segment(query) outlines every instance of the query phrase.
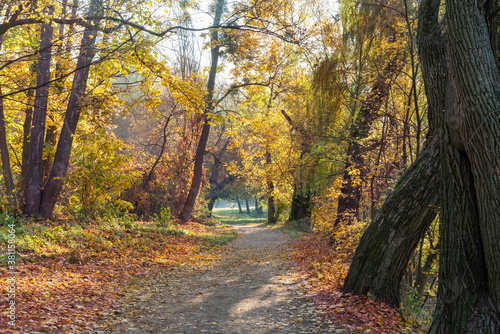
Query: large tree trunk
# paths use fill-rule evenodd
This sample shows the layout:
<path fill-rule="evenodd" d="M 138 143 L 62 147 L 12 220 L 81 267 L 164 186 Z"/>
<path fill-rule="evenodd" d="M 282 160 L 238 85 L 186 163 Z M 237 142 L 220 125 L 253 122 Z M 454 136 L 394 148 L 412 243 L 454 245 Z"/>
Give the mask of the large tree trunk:
<path fill-rule="evenodd" d="M 77 62 L 77 69 L 73 79 L 73 83 L 63 124 L 50 174 L 42 194 L 41 202 L 39 212 L 44 218 L 49 218 L 52 214 L 63 185 L 70 159 L 73 140 L 79 119 L 82 106 L 81 102 L 86 90 L 90 67 L 94 53 L 94 47 L 97 35 L 97 27 L 98 21 L 94 21 L 93 24 L 96 29 L 86 28 L 83 34 L 80 49 L 80 53 Z M 89 12 L 90 16 L 98 14 L 102 9 L 102 0 L 92 0 Z M 40 158 L 40 167 L 42 162 Z M 33 140 L 33 132 L 31 137 Z"/>
<path fill-rule="evenodd" d="M 440 166 L 439 151 L 440 124 L 446 107 L 444 97 L 446 93 L 447 71 L 447 59 L 446 44 L 441 34 L 438 18 L 439 0 L 424 0 L 421 5 L 418 24 L 419 44 L 419 52 L 428 104 L 429 132 L 423 151 L 416 160 L 404 173 L 361 238 L 360 242 L 345 280 L 343 291 L 363 294 L 368 292 L 391 305 L 399 306 L 400 296 L 400 283 L 414 249 L 436 215 L 436 207 L 439 203 Z"/>
<path fill-rule="evenodd" d="M 309 221 L 311 217 L 313 203 L 311 194 L 308 189 L 304 190 L 300 189 L 300 185 L 296 185 L 294 189 L 291 206 L 290 213 L 288 220 L 293 221 L 305 220 Z"/>
<path fill-rule="evenodd" d="M 435 140 L 429 142 L 418 158 L 401 177 L 360 240 L 359 244 L 344 283 L 343 291 L 358 294 L 371 293 L 379 299 L 393 306 L 399 306 L 400 300 L 400 283 L 413 251 L 436 215 L 435 207 L 438 203 L 439 193 L 439 151 Z"/>
<path fill-rule="evenodd" d="M 442 152 L 446 158 L 442 160 L 442 197 L 440 237 L 442 245 L 440 257 L 440 263 L 438 296 L 439 302 L 437 306 L 435 318 L 430 333 L 490 333 L 490 331 L 484 331 L 481 317 L 477 318 L 479 312 L 483 312 L 491 307 L 487 294 L 487 273 L 482 246 L 481 232 L 477 223 L 478 219 L 478 210 L 475 199 L 476 194 L 473 183 L 470 162 L 465 154 L 458 151 L 445 139 Z M 497 320 L 496 326 L 500 329 L 497 315 L 492 320 Z M 450 138 L 447 130 L 446 137 Z M 491 323 L 495 326 L 495 321 Z"/>
<path fill-rule="evenodd" d="M 488 30 L 484 3 L 497 5 L 497 1 L 449 0 L 446 2 L 447 30 L 450 51 L 449 68 L 452 89 L 447 97 L 450 102 L 446 112 L 442 145 L 442 195 L 441 249 L 437 309 L 430 333 L 500 333 L 500 235 L 500 77 Z"/>
<path fill-rule="evenodd" d="M 307 161 L 308 156 L 311 148 L 311 139 L 303 135 L 303 148 L 299 160 L 299 165 L 296 172 L 294 188 L 290 212 L 288 220 L 291 221 L 307 220 L 309 222 L 312 212 L 313 200 L 312 202 L 311 180 L 314 170 L 314 166 L 310 166 Z M 288 118 L 290 124 L 294 126 L 289 116 Z M 305 131 L 299 133 L 302 135 Z"/>
<path fill-rule="evenodd" d="M 200 189 L 203 172 L 203 161 L 210 130 L 210 124 L 211 114 L 214 108 L 214 102 L 215 80 L 217 72 L 218 61 L 220 55 L 219 51 L 220 49 L 218 33 L 217 29 L 214 29 L 211 34 L 211 64 L 207 86 L 207 104 L 204 116 L 204 121 L 201 135 L 199 140 L 197 149 L 195 154 L 195 158 L 192 182 L 184 207 L 180 215 L 180 219 L 184 222 L 188 222 L 190 218 L 195 205 L 198 194 Z M 213 25 L 217 27 L 220 23 L 225 0 L 216 0 L 216 10 Z"/>
<path fill-rule="evenodd" d="M 35 95 L 34 106 L 29 146 L 29 154 L 26 178 L 26 188 L 25 192 L 23 213 L 26 215 L 39 214 L 42 195 L 43 171 L 42 159 L 43 153 L 45 130 L 49 91 L 50 71 L 52 55 L 52 44 L 53 28 L 51 22 L 42 24 L 41 32 L 40 53 L 38 62 L 37 79 L 37 87 Z M 53 12 L 53 7 L 48 11 Z"/>

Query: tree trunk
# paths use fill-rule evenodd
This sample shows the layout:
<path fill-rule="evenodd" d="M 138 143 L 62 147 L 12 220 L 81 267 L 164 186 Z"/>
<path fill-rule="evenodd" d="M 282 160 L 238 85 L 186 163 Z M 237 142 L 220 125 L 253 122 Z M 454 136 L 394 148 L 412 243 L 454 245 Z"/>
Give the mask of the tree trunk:
<path fill-rule="evenodd" d="M 435 265 L 435 260 L 437 259 L 439 252 L 439 242 L 436 246 L 429 250 L 428 254 L 420 272 L 416 275 L 414 288 L 415 287 L 417 291 L 417 295 L 421 296 L 423 295 L 429 273 Z"/>
<path fill-rule="evenodd" d="M 42 194 L 41 202 L 39 212 L 45 218 L 51 217 L 56 203 L 62 188 L 66 174 L 71 154 L 73 139 L 79 119 L 82 106 L 81 101 L 85 94 L 90 67 L 94 53 L 94 47 L 98 29 L 86 28 L 83 34 L 80 49 L 80 53 L 77 62 L 77 69 L 74 76 L 66 113 L 63 124 L 50 174 Z M 90 16 L 100 13 L 102 9 L 102 0 L 92 0 L 89 12 Z M 97 28 L 98 21 L 94 21 L 93 25 Z M 33 132 L 31 137 L 33 140 Z"/>
<path fill-rule="evenodd" d="M 261 214 L 262 214 L 263 210 L 262 211 L 262 206 L 261 206 L 257 197 L 254 197 L 255 201 L 255 207 L 254 209 L 256 213 Z"/>
<path fill-rule="evenodd" d="M 294 188 L 290 212 L 288 220 L 293 221 L 305 220 L 309 221 L 311 217 L 313 204 L 312 199 L 312 194 L 310 189 L 312 176 L 314 171 L 314 167 L 307 163 L 307 158 L 310 154 L 312 139 L 307 135 L 305 130 L 300 131 L 300 129 L 294 124 L 289 116 L 283 111 L 282 112 L 292 126 L 293 127 L 297 128 L 302 140 L 302 148 L 294 182 Z"/>
<path fill-rule="evenodd" d="M 22 144 L 21 179 L 20 186 L 21 195 L 19 200 L 21 208 L 23 206 L 25 194 L 28 162 L 29 160 L 29 148 L 31 129 L 33 110 L 32 106 L 33 104 L 33 100 L 34 90 L 30 89 L 27 93 L 28 97 L 28 105 L 25 110 L 25 118 L 23 124 L 23 140 Z M 36 72 L 36 70 L 33 71 Z"/>
<path fill-rule="evenodd" d="M 41 32 L 40 53 L 38 62 L 37 79 L 37 88 L 35 94 L 34 106 L 29 146 L 29 154 L 26 178 L 26 188 L 25 192 L 23 214 L 28 215 L 39 214 L 42 195 L 43 179 L 43 167 L 42 162 L 44 141 L 45 129 L 49 92 L 50 70 L 52 55 L 52 44 L 53 28 L 51 22 L 42 24 Z M 48 11 L 53 13 L 53 6 Z"/>
<path fill-rule="evenodd" d="M 44 148 L 46 155 L 43 161 L 43 184 L 45 184 L 48 179 L 52 167 L 53 153 L 57 143 L 58 129 L 53 119 L 51 124 L 47 126 Z M 67 45 L 63 44 L 65 25 L 63 24 L 59 24 L 58 35 L 58 41 L 60 41 L 57 52 L 59 53 L 59 57 L 62 58 L 69 56 L 71 49 L 71 45 L 68 38 Z M 57 59 L 54 73 L 56 78 L 60 77 L 62 73 L 63 67 L 61 60 Z M 56 91 L 58 95 L 63 95 L 64 87 L 62 80 L 58 80 L 54 84 Z M 61 14 L 62 18 L 66 16 L 68 4 L 68 0 L 63 0 L 62 5 Z M 76 8 L 72 10 L 71 19 L 76 19 Z M 71 32 L 74 28 L 74 25 L 70 25 L 70 33 L 67 35 L 71 36 Z M 51 119 L 50 115 L 47 116 Z"/>
<path fill-rule="evenodd" d="M 399 306 L 400 300 L 400 283 L 412 253 L 425 232 L 436 216 L 436 211 L 435 207 L 438 203 L 439 191 L 439 151 L 435 140 L 430 142 L 417 159 L 400 178 L 394 188 L 361 238 L 344 283 L 343 292 L 359 294 L 371 293 L 379 299 L 393 306 Z"/>
<path fill-rule="evenodd" d="M 445 102 L 447 75 L 447 60 L 446 43 L 441 34 L 441 28 L 438 21 L 439 0 L 423 0 L 419 12 L 418 31 L 419 53 L 428 104 L 429 132 L 423 150 L 419 156 L 400 178 L 394 189 L 388 197 L 363 235 L 357 249 L 344 283 L 343 291 L 360 294 L 369 293 L 393 306 L 399 306 L 400 298 L 400 283 L 412 253 L 428 227 L 436 216 L 436 207 L 439 203 L 440 166 L 439 151 L 440 126 L 446 106 Z"/>
<path fill-rule="evenodd" d="M 236 200 L 238 207 L 239 213 L 242 214 L 243 212 L 242 208 L 241 203 L 238 196 L 236 196 L 235 200 Z"/>
<path fill-rule="evenodd" d="M 199 191 L 203 172 L 203 163 L 205 151 L 208 140 L 210 129 L 210 124 L 211 114 L 214 108 L 214 101 L 215 81 L 219 57 L 220 46 L 218 42 L 219 38 L 217 29 L 213 29 L 211 33 L 211 64 L 207 86 L 207 94 L 206 109 L 204 115 L 204 121 L 201 135 L 199 140 L 197 149 L 195 154 L 195 158 L 192 182 L 184 207 L 180 214 L 180 218 L 184 223 L 189 221 L 194 208 Z M 217 27 L 220 23 L 225 0 L 216 0 L 216 10 L 213 25 Z"/>
<path fill-rule="evenodd" d="M 497 4 L 496 1 L 484 1 L 480 4 L 474 0 L 447 0 L 446 4 L 447 34 L 449 45 L 449 69 L 452 92 L 446 97 L 449 102 L 445 117 L 441 154 L 442 164 L 442 194 L 441 247 L 438 296 L 436 314 L 429 333 L 500 333 L 500 265 L 499 259 L 500 240 L 500 78 L 495 55 L 498 46 L 491 47 L 484 4 Z"/>
<path fill-rule="evenodd" d="M 14 203 L 13 195 L 14 185 L 11 169 L 10 162 L 10 155 L 9 150 L 7 145 L 6 130 L 6 124 L 4 112 L 4 107 L 3 98 L 0 98 L 0 150 L 2 163 L 3 175 L 6 193 L 10 203 L 13 205 Z M 1 39 L 3 39 L 3 35 L 0 39 L 0 49 L 1 47 Z M 2 95 L 1 86 L 0 88 L 0 95 Z"/>
<path fill-rule="evenodd" d="M 0 150 L 2 165 L 4 182 L 5 186 L 6 193 L 10 203 L 14 204 L 13 196 L 14 184 L 11 170 L 10 161 L 10 154 L 7 143 L 6 133 L 6 123 L 4 111 L 4 103 L 3 98 L 0 98 Z M 0 38 L 0 50 L 1 50 L 4 38 L 3 34 Z M 0 88 L 0 96 L 2 95 L 1 86 Z"/>
<path fill-rule="evenodd" d="M 230 140 L 227 140 L 218 154 L 213 154 L 214 161 L 210 170 L 209 187 L 206 197 L 210 214 L 210 216 L 215 202 L 219 198 L 220 194 L 224 187 L 233 181 L 235 177 L 231 175 L 226 175 L 223 181 L 219 181 L 220 177 L 220 172 L 225 170 L 221 159 L 221 158 L 226 150 Z"/>
<path fill-rule="evenodd" d="M 267 222 L 270 224 L 275 224 L 277 221 L 276 217 L 276 212 L 274 194 L 274 184 L 271 179 L 269 175 L 266 175 L 267 181 L 267 191 L 268 203 Z M 271 154 L 268 150 L 265 155 L 266 165 L 268 169 L 271 163 Z"/>
<path fill-rule="evenodd" d="M 209 217 L 212 217 L 212 212 L 214 207 L 215 201 L 210 199 L 207 204 L 207 208 L 209 212 Z"/>
<path fill-rule="evenodd" d="M 250 214 L 250 209 L 249 205 L 248 198 L 245 198 L 246 210 L 247 214 Z"/>
<path fill-rule="evenodd" d="M 293 221 L 305 220 L 309 221 L 311 217 L 312 209 L 313 204 L 310 192 L 308 190 L 304 191 L 298 188 L 298 184 L 294 189 L 291 206 L 290 213 L 288 220 Z"/>

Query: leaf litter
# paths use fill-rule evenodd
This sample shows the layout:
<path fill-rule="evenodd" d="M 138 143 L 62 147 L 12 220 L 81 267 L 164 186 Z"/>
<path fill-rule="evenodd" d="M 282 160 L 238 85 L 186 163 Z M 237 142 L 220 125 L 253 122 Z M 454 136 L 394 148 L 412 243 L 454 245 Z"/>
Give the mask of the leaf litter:
<path fill-rule="evenodd" d="M 114 313 L 104 318 L 93 330 L 94 333 L 347 333 L 347 331 L 335 329 L 315 308 L 314 303 L 303 288 L 303 276 L 296 273 L 291 261 L 292 252 L 288 237 L 279 231 L 256 225 L 235 226 L 240 235 L 233 243 L 213 248 L 197 255 L 182 264 L 154 274 L 135 283 L 120 302 L 114 305 Z"/>

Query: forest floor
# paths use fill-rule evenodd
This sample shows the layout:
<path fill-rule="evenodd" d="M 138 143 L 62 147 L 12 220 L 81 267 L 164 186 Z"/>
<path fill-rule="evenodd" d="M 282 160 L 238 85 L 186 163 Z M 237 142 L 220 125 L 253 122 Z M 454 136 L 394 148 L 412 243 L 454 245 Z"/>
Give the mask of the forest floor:
<path fill-rule="evenodd" d="M 95 329 L 95 333 L 347 333 L 347 331 L 333 328 L 316 310 L 313 302 L 308 296 L 303 287 L 305 283 L 303 277 L 295 274 L 290 262 L 290 238 L 279 230 L 268 228 L 262 225 L 234 225 L 239 237 L 230 244 L 213 249 L 201 255 L 190 263 L 169 269 L 138 283 L 117 306 L 114 313 L 103 321 L 100 329 Z"/>
<path fill-rule="evenodd" d="M 255 215 L 238 214 L 234 212 L 225 212 L 218 218 L 227 225 L 217 223 L 213 226 L 195 223 L 182 225 L 147 222 L 118 222 L 76 223 L 72 221 L 38 222 L 23 223 L 16 233 L 20 250 L 16 280 L 16 327 L 3 327 L 5 309 L 1 313 L 0 333 L 250 333 L 387 333 L 414 332 L 407 323 L 403 323 L 400 312 L 367 297 L 344 295 L 339 291 L 347 271 L 352 251 L 347 247 L 340 248 L 346 253 L 339 253 L 328 245 L 327 239 L 318 234 L 298 232 L 297 226 L 277 227 L 263 224 L 264 219 Z M 2 284 L 0 303 L 5 306 L 6 284 Z"/>

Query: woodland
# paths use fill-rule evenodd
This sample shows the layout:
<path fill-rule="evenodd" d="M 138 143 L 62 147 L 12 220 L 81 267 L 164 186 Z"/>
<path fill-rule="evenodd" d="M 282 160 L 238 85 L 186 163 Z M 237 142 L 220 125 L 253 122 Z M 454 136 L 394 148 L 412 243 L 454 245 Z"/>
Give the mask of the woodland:
<path fill-rule="evenodd" d="M 191 261 L 204 252 L 214 252 L 237 236 L 216 209 L 219 202 L 234 203 L 239 217 L 259 218 L 269 229 L 279 228 L 299 238 L 293 242 L 291 257 L 329 311 L 324 314 L 338 324 L 349 323 L 353 332 L 500 333 L 500 6 L 497 0 L 178 0 L 0 0 L 0 145 L 1 163 L 0 214 L 2 330 L 36 329 L 47 332 L 77 332 L 102 315 L 138 275 Z M 9 239 L 16 238 L 17 324 L 7 328 Z M 69 307 L 78 297 L 87 307 Z"/>

